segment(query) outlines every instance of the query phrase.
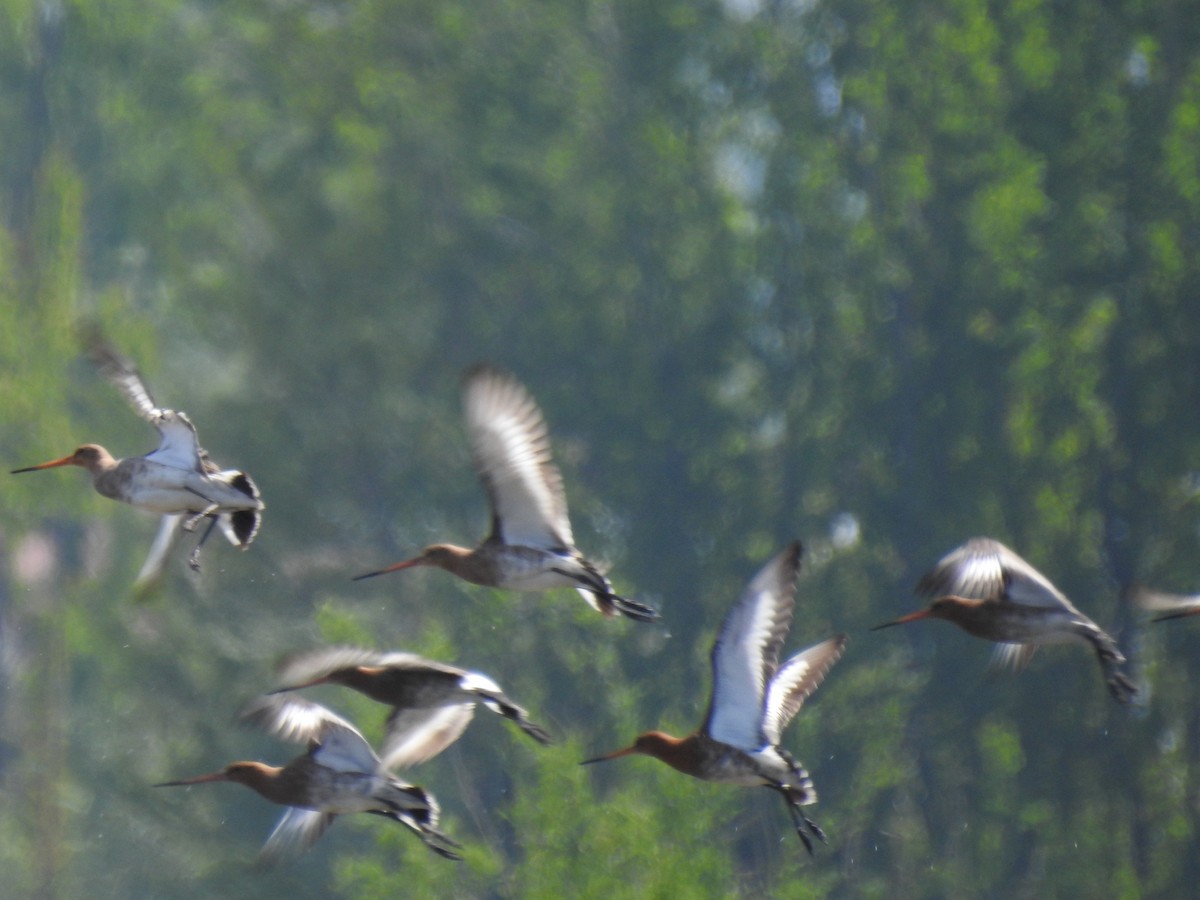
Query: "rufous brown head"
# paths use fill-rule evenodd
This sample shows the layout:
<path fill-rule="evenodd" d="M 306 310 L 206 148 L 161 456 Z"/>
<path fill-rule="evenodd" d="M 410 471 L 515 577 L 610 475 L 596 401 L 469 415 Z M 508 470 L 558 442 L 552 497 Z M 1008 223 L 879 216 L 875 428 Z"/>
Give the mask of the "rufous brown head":
<path fill-rule="evenodd" d="M 94 444 L 85 444 L 76 449 L 71 455 L 32 466 L 12 470 L 11 475 L 63 466 L 74 465 L 91 471 L 106 460 L 111 459 L 110 455 L 104 448 Z"/>

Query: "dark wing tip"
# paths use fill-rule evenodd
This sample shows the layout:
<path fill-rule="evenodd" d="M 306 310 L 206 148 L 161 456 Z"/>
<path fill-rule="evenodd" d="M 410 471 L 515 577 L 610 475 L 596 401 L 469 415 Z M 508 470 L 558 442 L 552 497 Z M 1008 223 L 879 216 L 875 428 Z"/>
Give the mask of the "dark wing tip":
<path fill-rule="evenodd" d="M 97 321 L 92 318 L 79 326 L 80 341 L 87 357 L 100 371 L 107 378 L 141 377 L 140 371 L 132 359 L 121 353 L 107 336 Z"/>

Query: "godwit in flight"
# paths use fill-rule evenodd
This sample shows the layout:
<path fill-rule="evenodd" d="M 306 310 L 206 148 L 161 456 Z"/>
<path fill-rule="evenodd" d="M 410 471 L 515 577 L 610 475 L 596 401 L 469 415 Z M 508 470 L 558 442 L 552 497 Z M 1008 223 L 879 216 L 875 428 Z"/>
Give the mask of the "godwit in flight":
<path fill-rule="evenodd" d="M 222 781 L 244 784 L 272 802 L 289 807 L 262 848 L 259 859 L 270 864 L 283 856 L 301 854 L 324 833 L 338 815 L 362 812 L 393 819 L 412 829 L 433 852 L 450 859 L 461 859 L 453 848 L 459 846 L 437 829 L 439 808 L 434 797 L 422 788 L 402 782 L 387 771 L 366 740 L 351 724 L 323 707 L 299 698 L 263 697 L 243 712 L 243 719 L 289 741 L 308 743 L 308 751 L 282 767 L 247 761 L 233 763 L 218 772 L 164 783 L 156 786 L 183 786 Z"/>
<path fill-rule="evenodd" d="M 1000 643 L 996 654 L 1000 662 L 1018 669 L 1026 665 L 1039 644 L 1070 642 L 1085 643 L 1094 648 L 1112 696 L 1124 704 L 1134 699 L 1138 688 L 1120 671 L 1126 660 L 1113 639 L 1078 609 L 1049 580 L 1010 549 L 990 538 L 973 538 L 941 559 L 917 584 L 917 594 L 933 599 L 927 608 L 878 626 L 874 630 L 930 617 L 948 620 L 972 635 Z"/>
<path fill-rule="evenodd" d="M 387 768 L 412 766 L 434 757 L 459 738 L 473 717 L 476 703 L 481 703 L 514 723 L 532 738 L 543 744 L 552 742 L 546 731 L 530 720 L 526 711 L 511 701 L 493 680 L 482 674 L 427 660 L 415 654 L 399 652 L 383 653 L 352 647 L 334 647 L 299 654 L 285 661 L 280 670 L 281 686 L 273 694 L 329 683 L 347 686 L 393 708 L 387 719 L 387 733 L 380 754 Z"/>
<path fill-rule="evenodd" d="M 160 435 L 160 447 L 145 456 L 116 459 L 104 448 L 93 443 L 80 446 L 72 455 L 16 470 L 13 474 L 71 465 L 90 471 L 95 489 L 102 495 L 163 516 L 158 535 L 136 581 L 140 586 L 158 578 L 179 525 L 190 532 L 201 518 L 209 517 L 212 521 L 188 559 L 191 567 L 198 570 L 200 549 L 217 523 L 231 543 L 244 550 L 253 540 L 259 528 L 263 506 L 257 487 L 247 474 L 237 469 L 221 470 L 198 443 L 195 427 L 184 413 L 160 408 L 155 404 L 134 364 L 106 344 L 96 343 L 90 354 L 104 375 L 124 394 L 141 416 L 155 426 Z"/>
<path fill-rule="evenodd" d="M 797 833 L 810 854 L 813 848 L 809 833 L 824 841 L 824 832 L 801 811 L 801 807 L 817 802 L 817 794 L 807 770 L 780 745 L 782 732 L 843 652 L 846 636 L 837 635 L 805 650 L 779 665 L 779 655 L 793 619 L 795 585 L 801 562 L 802 546 L 796 541 L 758 572 L 725 618 L 712 649 L 713 687 L 707 715 L 699 731 L 681 739 L 655 730 L 639 736 L 631 746 L 584 762 L 590 764 L 632 754 L 650 755 L 684 773 L 703 780 L 738 785 L 765 786 L 779 793 L 786 802 Z"/>
<path fill-rule="evenodd" d="M 575 548 L 560 472 L 552 461 L 548 433 L 541 411 L 525 388 L 510 375 L 486 366 L 476 366 L 469 371 L 464 382 L 464 408 L 476 469 L 488 496 L 492 513 L 492 531 L 485 541 L 473 550 L 445 543 L 428 546 L 416 557 L 355 578 L 362 579 L 417 566 L 436 566 L 475 584 L 506 589 L 538 591 L 561 587 L 574 587 L 589 604 L 606 616 L 622 615 L 649 623 L 660 618 L 653 608 L 615 594 L 608 579 Z"/>

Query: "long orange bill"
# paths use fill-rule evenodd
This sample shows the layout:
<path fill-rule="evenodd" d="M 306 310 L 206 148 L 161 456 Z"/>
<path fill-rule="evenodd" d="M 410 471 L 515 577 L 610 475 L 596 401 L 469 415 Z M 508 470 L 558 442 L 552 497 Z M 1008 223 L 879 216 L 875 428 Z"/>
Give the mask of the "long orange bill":
<path fill-rule="evenodd" d="M 594 758 L 583 761 L 579 764 L 586 765 L 609 760 L 632 754 L 636 752 L 635 747 L 632 746 L 627 748 L 619 750 Z"/>
<path fill-rule="evenodd" d="M 10 474 L 17 474 L 73 464 L 74 454 L 73 455 L 58 459 L 36 465 L 12 470 Z"/>
<path fill-rule="evenodd" d="M 1196 615 L 1200 615 L 1200 605 L 1194 608 L 1176 611 L 1157 616 L 1151 621 L 1155 622 L 1159 622 L 1171 619 L 1181 618 Z"/>
<path fill-rule="evenodd" d="M 904 624 L 926 618 L 930 615 L 930 609 L 923 609 L 900 618 L 871 628 L 872 631 L 894 626 Z"/>
<path fill-rule="evenodd" d="M 220 781 L 226 781 L 230 780 L 225 771 L 222 771 L 190 778 L 160 783 L 154 785 L 155 787 L 168 786 L 183 786 Z"/>
<path fill-rule="evenodd" d="M 423 558 L 418 557 L 413 559 L 407 560 L 382 569 L 361 575 L 355 576 L 352 580 L 357 581 L 385 574 L 406 568 L 424 564 Z"/>
<path fill-rule="evenodd" d="M 283 686 L 266 692 L 268 696 L 307 688 L 326 683 L 328 682 L 328 676 L 321 676 L 299 684 Z"/>

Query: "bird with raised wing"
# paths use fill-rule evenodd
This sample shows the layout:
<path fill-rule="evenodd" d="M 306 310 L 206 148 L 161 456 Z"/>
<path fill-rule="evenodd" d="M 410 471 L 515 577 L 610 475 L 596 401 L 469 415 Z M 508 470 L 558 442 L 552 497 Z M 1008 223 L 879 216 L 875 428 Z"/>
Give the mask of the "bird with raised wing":
<path fill-rule="evenodd" d="M 457 740 L 470 722 L 478 702 L 509 720 L 536 741 L 547 745 L 552 740 L 545 730 L 530 720 L 526 710 L 511 701 L 495 681 L 485 675 L 425 659 L 415 654 L 400 652 L 383 653 L 354 647 L 332 647 L 298 654 L 284 661 L 279 673 L 283 686 L 270 693 L 275 694 L 326 684 L 344 685 L 392 708 L 387 720 L 387 734 L 379 752 L 386 768 L 407 767 L 431 759 Z"/>
<path fill-rule="evenodd" d="M 355 581 L 418 566 L 436 566 L 475 584 L 506 589 L 538 591 L 571 586 L 594 608 L 606 616 L 622 615 L 643 622 L 657 621 L 659 613 L 645 604 L 617 595 L 606 577 L 575 547 L 561 475 L 551 458 L 548 431 L 541 412 L 530 393 L 510 374 L 483 365 L 471 368 L 464 379 L 464 409 L 476 469 L 488 496 L 492 514 L 492 533 L 475 550 L 441 542 L 425 548 L 418 556 L 357 577 Z"/>
<path fill-rule="evenodd" d="M 996 540 L 977 536 L 946 555 L 917 583 L 917 594 L 933 599 L 928 607 L 871 629 L 875 630 L 929 618 L 948 620 L 972 635 L 998 643 L 997 660 L 1019 670 L 1030 660 L 1038 645 L 1069 642 L 1089 644 L 1096 653 L 1112 697 L 1125 704 L 1132 701 L 1138 689 L 1120 669 L 1127 661 L 1112 638 L 1078 609 L 1050 581 L 1017 554 Z"/>
<path fill-rule="evenodd" d="M 267 697 L 259 699 L 243 712 L 242 721 L 260 727 L 287 741 L 308 743 L 308 751 L 280 768 L 260 762 L 236 762 L 215 773 L 161 783 L 156 786 L 184 786 L 223 781 L 243 784 L 273 803 L 289 807 L 271 834 L 259 855 L 262 861 L 270 864 L 285 856 L 302 854 L 325 832 L 339 814 L 369 813 L 395 820 L 414 831 L 433 852 L 450 859 L 461 859 L 454 849 L 459 846 L 437 828 L 439 808 L 433 795 L 421 788 L 401 781 L 388 771 L 360 732 L 345 720 L 320 705 L 295 697 Z"/>
<path fill-rule="evenodd" d="M 818 799 L 809 772 L 780 745 L 782 732 L 842 654 L 847 638 L 840 634 L 798 653 L 780 665 L 779 657 L 794 615 L 794 593 L 803 551 L 798 541 L 774 558 L 757 574 L 727 614 L 712 649 L 713 688 L 707 714 L 701 729 L 681 739 L 655 730 L 639 736 L 631 746 L 584 762 L 590 764 L 633 754 L 650 755 L 684 773 L 703 780 L 727 784 L 768 787 L 784 797 L 796 831 L 809 853 L 814 849 L 810 835 L 824 841 L 824 832 L 800 810 Z"/>
<path fill-rule="evenodd" d="M 244 550 L 258 533 L 264 506 L 256 486 L 247 473 L 234 469 L 221 470 L 198 443 L 195 427 L 184 413 L 157 407 L 134 364 L 106 343 L 96 341 L 89 352 L 102 373 L 160 433 L 159 448 L 142 456 L 116 459 L 104 448 L 95 444 L 83 444 L 70 456 L 15 470 L 13 474 L 71 465 L 84 468 L 92 475 L 94 487 L 99 494 L 163 516 L 160 529 L 136 582 L 140 586 L 153 582 L 160 574 L 179 527 L 191 531 L 203 517 L 212 521 L 189 557 L 189 566 L 198 570 L 200 550 L 215 525 L 219 524 L 230 543 Z"/>

